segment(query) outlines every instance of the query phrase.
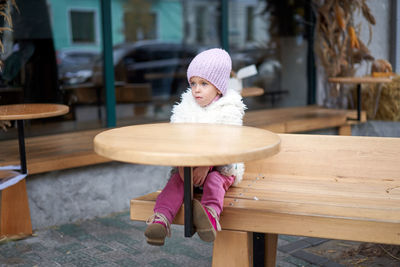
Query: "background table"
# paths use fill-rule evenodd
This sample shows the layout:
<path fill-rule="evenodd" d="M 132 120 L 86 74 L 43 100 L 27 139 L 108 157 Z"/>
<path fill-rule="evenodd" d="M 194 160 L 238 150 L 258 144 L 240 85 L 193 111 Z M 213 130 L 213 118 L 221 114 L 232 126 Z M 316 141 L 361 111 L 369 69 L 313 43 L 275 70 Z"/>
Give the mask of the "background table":
<path fill-rule="evenodd" d="M 368 77 L 332 77 L 327 80 L 332 83 L 349 84 L 357 84 L 357 118 L 356 120 L 360 121 L 361 119 L 361 84 L 365 84 L 367 83 L 371 84 L 384 83 L 388 83 L 392 81 L 392 79 L 391 78 L 379 77 L 370 77 L 366 76 Z"/>
<path fill-rule="evenodd" d="M 184 166 L 184 182 L 185 194 L 184 198 L 185 222 L 185 236 L 188 237 L 194 234 L 192 218 L 192 211 L 193 187 L 192 174 L 193 166 L 215 166 L 233 163 L 251 161 L 267 157 L 273 155 L 279 151 L 280 139 L 278 135 L 268 131 L 252 127 L 208 124 L 161 123 L 130 126 L 108 130 L 97 135 L 94 139 L 94 149 L 99 155 L 123 162 L 168 166 Z"/>
<path fill-rule="evenodd" d="M 0 171 L 0 178 L 3 178 L 7 188 L 3 190 L 1 195 L 0 222 L 0 235 L 28 235 L 32 234 L 32 228 L 31 224 L 28 199 L 26 189 L 25 177 L 27 174 L 27 170 L 25 146 L 24 133 L 24 125 L 23 120 L 53 117 L 68 113 L 69 109 L 68 106 L 56 104 L 17 104 L 13 105 L 4 105 L 0 106 L 0 120 L 17 120 L 20 160 L 20 166 L 8 166 L 2 167 L 4 171 Z M 10 175 L 14 176 L 14 180 Z"/>
<path fill-rule="evenodd" d="M 264 94 L 264 90 L 263 88 L 255 87 L 246 87 L 242 89 L 241 94 L 243 98 L 247 97 L 260 96 Z"/>

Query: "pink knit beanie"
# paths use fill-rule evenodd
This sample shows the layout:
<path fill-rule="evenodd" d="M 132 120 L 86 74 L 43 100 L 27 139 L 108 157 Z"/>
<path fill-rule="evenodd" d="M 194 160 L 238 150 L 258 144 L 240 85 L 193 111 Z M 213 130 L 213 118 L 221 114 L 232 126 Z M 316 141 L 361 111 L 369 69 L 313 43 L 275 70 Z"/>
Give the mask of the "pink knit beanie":
<path fill-rule="evenodd" d="M 232 64 L 231 59 L 229 55 L 225 50 L 217 48 L 213 48 L 202 52 L 195 57 L 191 62 L 188 68 L 187 73 L 187 78 L 190 84 L 190 77 L 197 76 L 207 80 L 211 83 L 224 95 L 227 90 L 227 86 L 230 75 Z"/>

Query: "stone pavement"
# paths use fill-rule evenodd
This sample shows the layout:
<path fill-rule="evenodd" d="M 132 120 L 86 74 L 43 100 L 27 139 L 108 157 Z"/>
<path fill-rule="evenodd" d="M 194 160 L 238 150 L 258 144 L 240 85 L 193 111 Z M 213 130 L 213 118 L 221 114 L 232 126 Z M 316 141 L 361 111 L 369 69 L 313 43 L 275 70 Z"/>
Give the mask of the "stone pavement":
<path fill-rule="evenodd" d="M 114 214 L 107 217 L 97 218 L 70 224 L 66 224 L 36 231 L 34 236 L 21 240 L 0 243 L 0 266 L 110 266 L 197 266 L 211 266 L 212 254 L 212 244 L 201 241 L 196 235 L 192 238 L 184 238 L 183 227 L 175 225 L 172 228 L 172 238 L 167 238 L 165 246 L 161 247 L 148 246 L 142 235 L 147 225 L 143 222 L 136 222 L 130 221 L 128 212 Z M 324 239 L 307 238 L 279 235 L 277 266 L 287 267 L 300 266 L 342 266 L 328 259 L 309 252 L 305 249 L 313 248 L 328 241 Z"/>

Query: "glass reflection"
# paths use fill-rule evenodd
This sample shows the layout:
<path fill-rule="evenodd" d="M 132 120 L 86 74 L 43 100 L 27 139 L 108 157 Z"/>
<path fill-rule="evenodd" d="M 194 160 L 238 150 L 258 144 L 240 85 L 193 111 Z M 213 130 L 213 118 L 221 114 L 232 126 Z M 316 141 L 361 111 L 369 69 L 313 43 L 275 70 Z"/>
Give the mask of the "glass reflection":
<path fill-rule="evenodd" d="M 100 1 L 96 0 L 21 0 L 17 2 L 19 12 L 13 11 L 14 31 L 3 35 L 5 52 L 2 56 L 4 66 L 0 81 L 0 104 L 39 102 L 63 103 L 70 106 L 71 112 L 65 117 L 34 121 L 27 128 L 27 135 L 52 133 L 105 127 L 105 116 Z M 111 0 L 113 51 L 117 121 L 118 125 L 169 120 L 171 106 L 179 99 L 180 94 L 187 89 L 186 68 L 196 54 L 210 47 L 221 47 L 221 1 L 209 0 L 161 0 L 157 1 L 139 0 Z M 239 69 L 254 64 L 259 74 L 243 80 L 243 87 L 258 87 L 264 90 L 264 95 L 244 99 L 250 109 L 265 108 L 306 104 L 306 52 L 307 42 L 304 38 L 303 16 L 306 1 L 250 0 L 230 0 L 228 4 L 228 25 L 229 49 L 233 62 L 233 71 L 237 73 Z M 37 125 L 37 130 L 29 130 Z"/>

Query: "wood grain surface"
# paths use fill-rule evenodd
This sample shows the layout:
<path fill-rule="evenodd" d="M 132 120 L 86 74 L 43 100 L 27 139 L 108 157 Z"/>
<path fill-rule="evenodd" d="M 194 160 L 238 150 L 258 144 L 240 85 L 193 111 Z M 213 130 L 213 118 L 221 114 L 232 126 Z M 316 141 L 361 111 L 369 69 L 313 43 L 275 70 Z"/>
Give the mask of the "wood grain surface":
<path fill-rule="evenodd" d="M 15 104 L 13 105 L 0 105 L 0 120 L 15 120 L 34 119 L 52 117 L 66 114 L 69 110 L 69 107 L 65 105 L 55 104 Z"/>
<path fill-rule="evenodd" d="M 94 149 L 99 155 L 119 161 L 143 164 L 147 164 L 167 166 L 211 166 L 256 160 L 276 154 L 279 150 L 280 138 L 275 134 L 266 130 L 256 128 L 241 126 L 210 124 L 158 123 L 160 124 L 150 124 L 130 126 L 108 130 L 97 135 L 94 140 Z"/>

